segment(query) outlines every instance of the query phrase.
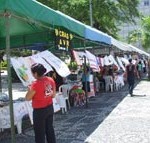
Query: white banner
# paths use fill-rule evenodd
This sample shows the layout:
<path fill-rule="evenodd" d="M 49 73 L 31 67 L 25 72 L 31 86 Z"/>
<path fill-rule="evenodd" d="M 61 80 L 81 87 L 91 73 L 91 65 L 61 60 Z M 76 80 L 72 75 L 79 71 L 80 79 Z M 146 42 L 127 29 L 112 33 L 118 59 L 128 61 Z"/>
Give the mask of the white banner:
<path fill-rule="evenodd" d="M 29 57 L 36 63 L 39 63 L 43 65 L 46 69 L 46 73 L 45 74 L 51 71 L 53 71 L 52 66 L 51 68 L 50 64 L 47 63 L 40 55 L 41 54 L 35 54 L 37 55 L 33 55 Z"/>
<path fill-rule="evenodd" d="M 78 52 L 73 50 L 73 54 L 76 62 L 77 62 L 77 65 L 82 65 L 82 62 L 81 57 L 80 57 Z"/>
<path fill-rule="evenodd" d="M 40 53 L 39 52 L 40 57 L 41 57 L 47 61 L 45 62 L 48 62 L 56 71 L 60 76 L 65 77 L 69 75 L 70 73 L 70 71 L 67 65 L 57 57 L 55 55 L 48 51 L 44 51 Z"/>
<path fill-rule="evenodd" d="M 113 64 L 117 66 L 117 67 L 119 71 L 120 67 L 112 55 L 109 55 L 108 57 L 113 63 Z"/>
<path fill-rule="evenodd" d="M 121 57 L 121 61 L 125 64 L 126 67 L 129 63 L 128 59 Z"/>
<path fill-rule="evenodd" d="M 69 75 L 70 73 L 70 71 L 67 65 L 62 61 L 50 52 L 48 51 L 46 51 L 39 53 L 35 55 L 26 57 L 22 57 L 18 58 L 19 57 L 13 57 L 11 58 L 11 62 L 16 73 L 19 78 L 25 87 L 29 85 L 35 80 L 33 76 L 32 77 L 31 69 L 31 65 L 35 63 L 39 63 L 43 64 L 47 71 L 46 73 L 51 71 L 53 70 L 51 66 L 53 66 L 56 71 L 60 76 L 65 77 Z"/>
<path fill-rule="evenodd" d="M 111 62 L 110 60 L 107 55 L 106 57 L 105 55 L 104 60 L 104 65 L 108 66 L 113 64 L 112 60 Z"/>
<path fill-rule="evenodd" d="M 19 58 L 11 58 L 11 62 L 16 73 L 19 78 L 23 84 L 24 86 L 28 86 L 29 85 L 35 80 L 34 77 L 33 77 L 31 72 L 29 63 L 24 59 L 26 58 L 21 57 Z"/>
<path fill-rule="evenodd" d="M 93 70 L 94 71 L 100 71 L 100 70 L 97 60 L 96 56 L 91 53 L 90 52 L 86 50 L 86 57 L 88 58 L 90 65 L 90 66 Z"/>
<path fill-rule="evenodd" d="M 104 58 L 100 57 L 99 58 L 100 62 L 100 66 L 103 67 L 104 67 Z"/>
<path fill-rule="evenodd" d="M 126 70 L 125 67 L 122 62 L 121 57 L 117 57 L 116 59 L 117 59 L 119 65 L 123 70 L 124 72 Z"/>

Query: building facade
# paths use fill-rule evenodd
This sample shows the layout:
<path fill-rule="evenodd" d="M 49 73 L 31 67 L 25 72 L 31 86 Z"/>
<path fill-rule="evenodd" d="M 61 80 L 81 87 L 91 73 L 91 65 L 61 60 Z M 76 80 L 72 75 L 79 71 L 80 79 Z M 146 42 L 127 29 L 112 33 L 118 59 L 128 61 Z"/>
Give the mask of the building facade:
<path fill-rule="evenodd" d="M 122 40 L 126 42 L 127 42 L 127 38 L 129 33 L 134 30 L 137 30 L 141 28 L 141 24 L 139 19 L 136 19 L 137 23 L 138 24 L 132 24 L 126 23 L 120 26 L 121 31 L 120 29 L 119 34 Z M 142 15 L 146 16 L 150 16 L 150 0 L 140 0 L 138 8 L 140 12 L 141 14 L 142 12 Z M 139 40 L 136 44 L 135 42 L 135 46 L 141 49 L 142 49 L 141 43 L 140 42 L 140 38 Z"/>

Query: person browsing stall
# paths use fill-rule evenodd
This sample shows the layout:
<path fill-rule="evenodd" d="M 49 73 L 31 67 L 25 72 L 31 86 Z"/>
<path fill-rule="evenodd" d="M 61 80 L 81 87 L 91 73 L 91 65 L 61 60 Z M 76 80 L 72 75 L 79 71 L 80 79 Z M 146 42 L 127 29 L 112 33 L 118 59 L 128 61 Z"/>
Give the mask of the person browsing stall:
<path fill-rule="evenodd" d="M 44 76 L 45 72 L 46 74 L 46 69 L 42 64 L 36 63 L 31 66 L 31 71 L 33 76 L 36 80 L 29 86 L 28 91 L 26 94 L 26 100 L 28 101 L 32 100 L 33 114 L 33 124 L 35 135 L 35 142 L 38 143 L 45 143 L 45 135 L 46 137 L 47 143 L 56 143 L 55 135 L 53 125 L 53 112 L 54 114 L 53 106 L 53 102 L 52 98 L 56 97 L 55 96 L 56 90 L 56 86 L 54 80 L 50 77 Z"/>
<path fill-rule="evenodd" d="M 82 78 L 81 79 L 83 88 L 82 86 L 82 89 L 86 92 L 87 89 L 87 92 L 90 92 L 90 69 L 91 68 L 87 67 L 86 66 L 85 73 L 82 74 Z M 86 88 L 86 86 L 87 86 L 87 87 Z"/>

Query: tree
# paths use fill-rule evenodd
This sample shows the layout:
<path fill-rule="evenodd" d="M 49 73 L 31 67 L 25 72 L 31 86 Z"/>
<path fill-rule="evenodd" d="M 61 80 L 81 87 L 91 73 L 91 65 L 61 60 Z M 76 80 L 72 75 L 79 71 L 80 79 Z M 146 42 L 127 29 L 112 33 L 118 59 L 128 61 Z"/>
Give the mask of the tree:
<path fill-rule="evenodd" d="M 125 22 L 131 23 L 135 22 L 135 17 L 139 17 L 139 13 L 137 9 L 138 1 L 139 0 L 133 0 L 135 1 L 129 0 L 92 0 L 93 20 L 93 26 L 98 29 L 111 35 L 114 37 L 117 37 L 117 32 L 119 31 L 118 26 L 119 25 Z M 90 25 L 89 8 L 89 0 L 37 0 L 40 2 L 52 8 L 53 9 L 58 10 L 82 22 L 86 24 Z"/>
<path fill-rule="evenodd" d="M 142 39 L 142 43 L 143 47 L 147 48 L 146 49 L 150 48 L 150 16 L 146 16 L 148 17 L 144 17 L 142 21 L 142 29 L 141 33 L 143 38 Z"/>
<path fill-rule="evenodd" d="M 141 20 L 141 28 L 130 32 L 128 39 L 129 44 L 130 43 L 134 43 L 139 42 L 140 39 L 141 44 L 144 49 L 149 49 L 150 47 L 150 16 L 146 16 L 148 17 L 143 17 Z M 148 69 L 149 67 L 148 74 L 148 78 L 150 81 L 150 60 L 149 58 L 148 65 Z"/>
<path fill-rule="evenodd" d="M 140 39 L 141 44 L 144 49 L 146 49 L 150 48 L 150 16 L 146 16 L 148 17 L 143 17 L 141 20 L 141 27 L 138 29 L 134 30 L 129 33 L 128 40 L 129 43 L 134 43 L 139 42 Z"/>

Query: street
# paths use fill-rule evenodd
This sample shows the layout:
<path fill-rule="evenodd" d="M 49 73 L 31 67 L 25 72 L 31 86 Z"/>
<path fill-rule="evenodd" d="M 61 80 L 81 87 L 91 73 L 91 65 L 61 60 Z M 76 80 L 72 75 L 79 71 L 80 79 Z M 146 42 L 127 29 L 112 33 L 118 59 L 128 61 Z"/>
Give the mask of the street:
<path fill-rule="evenodd" d="M 127 85 L 125 86 L 119 91 L 104 93 L 100 93 L 95 97 L 89 99 L 88 108 L 84 107 L 72 107 L 65 115 L 60 112 L 55 114 L 54 119 L 54 124 L 57 142 L 58 143 L 85 143 L 83 142 L 90 143 L 150 143 L 150 114 L 149 116 L 150 110 L 150 81 L 144 80 L 137 84 L 134 90 L 134 97 L 130 97 L 127 90 Z M 32 126 L 28 128 L 23 130 L 23 134 L 19 135 L 16 135 L 16 142 L 19 143 L 26 143 L 24 142 L 33 143 L 34 141 L 34 134 Z M 1 143 L 10 143 L 10 135 L 0 140 Z"/>

